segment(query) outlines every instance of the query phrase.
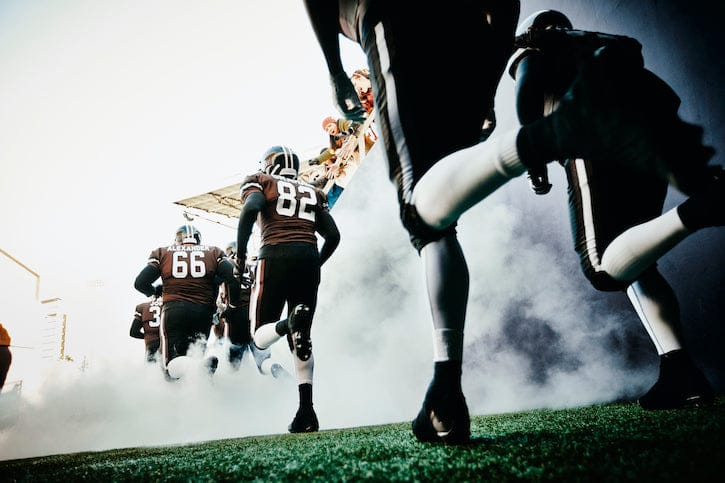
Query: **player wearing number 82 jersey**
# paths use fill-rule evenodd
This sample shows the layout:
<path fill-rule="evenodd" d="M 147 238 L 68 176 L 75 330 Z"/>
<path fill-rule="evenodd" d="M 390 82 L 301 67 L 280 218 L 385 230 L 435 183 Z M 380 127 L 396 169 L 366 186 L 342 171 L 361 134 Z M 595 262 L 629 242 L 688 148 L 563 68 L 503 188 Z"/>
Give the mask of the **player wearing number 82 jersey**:
<path fill-rule="evenodd" d="M 312 390 L 313 362 L 310 329 L 316 306 L 321 265 L 327 260 L 338 246 L 340 237 L 336 224 L 329 213 L 326 196 L 322 191 L 296 179 L 298 166 L 297 156 L 288 147 L 274 146 L 262 158 L 262 172 L 246 177 L 241 187 L 242 208 L 238 227 L 237 258 L 240 264 L 246 259 L 246 248 L 255 222 L 259 224 L 261 238 L 255 282 L 252 290 L 250 312 L 254 334 L 254 345 L 263 350 L 282 337 L 286 337 L 293 357 L 299 392 L 299 410 L 288 430 L 292 432 L 316 431 L 319 426 L 312 405 Z M 325 241 L 318 253 L 317 232 Z M 288 318 L 279 320 L 286 304 Z"/>

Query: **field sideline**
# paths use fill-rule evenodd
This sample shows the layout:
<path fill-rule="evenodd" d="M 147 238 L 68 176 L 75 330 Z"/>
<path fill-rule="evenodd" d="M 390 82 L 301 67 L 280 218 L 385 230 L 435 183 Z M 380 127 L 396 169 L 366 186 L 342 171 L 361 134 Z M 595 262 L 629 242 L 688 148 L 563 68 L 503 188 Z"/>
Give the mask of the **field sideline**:
<path fill-rule="evenodd" d="M 721 395 L 711 407 L 670 411 L 646 412 L 633 403 L 615 403 L 560 410 L 539 410 L 472 417 L 473 442 L 469 445 L 454 447 L 418 444 L 411 435 L 409 422 L 384 425 L 324 431 L 308 434 L 247 437 L 176 446 L 135 448 L 0 461 L 0 481 L 321 481 L 511 481 L 515 480 L 602 481 L 722 481 L 725 451 L 725 398 Z"/>

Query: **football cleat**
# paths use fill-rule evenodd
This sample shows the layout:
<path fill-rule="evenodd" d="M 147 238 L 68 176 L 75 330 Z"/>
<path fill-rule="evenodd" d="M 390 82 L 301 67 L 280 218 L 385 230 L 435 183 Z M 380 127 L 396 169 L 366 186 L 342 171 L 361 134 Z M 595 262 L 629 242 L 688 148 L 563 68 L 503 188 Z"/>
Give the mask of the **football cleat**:
<path fill-rule="evenodd" d="M 315 432 L 319 430 L 319 425 L 317 417 L 312 406 L 306 407 L 301 406 L 298 410 L 293 420 L 288 427 L 288 431 L 291 433 L 302 433 Z"/>
<path fill-rule="evenodd" d="M 658 380 L 648 392 L 639 398 L 638 403 L 645 410 L 675 409 L 687 407 L 699 407 L 708 405 L 714 400 L 714 391 L 703 374 L 694 364 L 687 354 L 681 350 L 675 350 L 660 356 L 660 370 Z"/>
<path fill-rule="evenodd" d="M 277 363 L 273 363 L 270 367 L 270 372 L 274 379 L 292 379 L 291 375 L 281 364 Z"/>
<path fill-rule="evenodd" d="M 207 371 L 209 375 L 214 375 L 217 370 L 219 362 L 218 357 L 214 356 L 210 356 L 203 360 L 203 368 Z"/>
<path fill-rule="evenodd" d="M 261 349 L 252 341 L 249 345 L 250 350 L 256 365 L 259 373 L 263 375 L 268 373 L 263 370 L 264 363 L 271 358 L 271 348 Z"/>
<path fill-rule="evenodd" d="M 420 411 L 412 423 L 412 430 L 417 440 L 421 442 L 452 444 L 464 444 L 470 442 L 470 418 L 464 395 L 460 390 L 453 393 L 438 394 L 429 389 Z"/>
<path fill-rule="evenodd" d="M 300 304 L 295 307 L 288 319 L 288 327 L 292 340 L 295 353 L 300 360 L 306 361 L 310 358 L 312 351 L 312 346 L 310 336 L 310 331 L 312 320 L 311 310 L 306 305 Z"/>
<path fill-rule="evenodd" d="M 231 365 L 234 370 L 238 370 L 242 363 L 247 346 L 245 345 L 231 344 L 229 348 L 229 353 L 228 358 Z"/>

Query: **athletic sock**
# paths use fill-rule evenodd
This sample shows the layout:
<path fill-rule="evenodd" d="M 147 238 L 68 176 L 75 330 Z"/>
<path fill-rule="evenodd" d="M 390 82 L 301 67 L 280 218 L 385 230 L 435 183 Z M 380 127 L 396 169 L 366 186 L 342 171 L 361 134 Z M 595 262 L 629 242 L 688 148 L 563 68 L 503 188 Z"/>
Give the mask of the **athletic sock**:
<path fill-rule="evenodd" d="M 308 407 L 308 408 L 313 406 L 312 399 L 312 384 L 308 383 L 303 383 L 298 386 L 299 393 L 300 407 Z"/>

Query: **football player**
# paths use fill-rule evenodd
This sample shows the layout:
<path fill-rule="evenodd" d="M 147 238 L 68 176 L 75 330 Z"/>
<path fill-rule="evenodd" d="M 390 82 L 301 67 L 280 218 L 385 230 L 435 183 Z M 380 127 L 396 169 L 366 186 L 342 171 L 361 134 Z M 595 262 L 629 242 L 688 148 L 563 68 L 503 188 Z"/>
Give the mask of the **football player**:
<path fill-rule="evenodd" d="M 238 226 L 237 253 L 238 264 L 242 264 L 246 258 L 246 247 L 254 225 L 258 221 L 261 237 L 255 282 L 252 293 L 250 313 L 254 330 L 253 340 L 257 348 L 264 350 L 282 337 L 286 337 L 293 357 L 299 393 L 299 407 L 288 429 L 293 433 L 318 431 L 319 425 L 313 406 L 312 390 L 314 362 L 310 332 L 316 306 L 321 267 L 339 245 L 340 235 L 335 222 L 329 213 L 325 194 L 320 190 L 298 180 L 299 160 L 297 155 L 286 146 L 274 146 L 263 154 L 260 172 L 247 177 L 241 185 L 242 207 Z M 325 240 L 318 252 L 317 233 Z M 286 304 L 288 317 L 279 321 Z"/>
<path fill-rule="evenodd" d="M 146 357 L 147 362 L 156 362 L 160 346 L 160 336 L 159 332 L 161 307 L 162 307 L 162 299 L 153 295 L 150 300 L 141 303 L 136 306 L 133 320 L 130 329 L 130 337 L 144 340 Z"/>
<path fill-rule="evenodd" d="M 240 288 L 240 298 L 232 303 L 239 309 L 226 313 L 229 303 L 229 289 L 223 281 L 220 286 L 217 301 L 217 314 L 219 323 L 214 326 L 215 333 L 219 339 L 226 338 L 230 341 L 229 360 L 233 368 L 238 369 L 246 349 L 251 341 L 251 335 L 249 317 L 249 298 L 252 281 L 248 264 L 244 263 L 242 272 L 236 261 L 236 241 L 231 241 L 225 249 L 226 256 L 234 266 L 235 279 Z"/>
<path fill-rule="evenodd" d="M 228 287 L 231 301 L 239 300 L 240 288 L 234 277 L 234 266 L 226 257 L 225 251 L 218 247 L 201 244 L 201 235 L 198 229 L 191 225 L 183 225 L 177 229 L 173 245 L 156 248 L 151 252 L 147 264 L 138 275 L 134 283 L 135 288 L 149 297 L 161 291 L 152 284 L 161 276 L 163 291 L 163 304 L 160 329 L 163 370 L 170 380 L 177 379 L 175 370 L 170 370 L 170 363 L 181 356 L 185 356 L 191 344 L 198 340 L 205 340 L 213 324 L 212 319 L 215 311 L 218 286 L 215 277 L 219 277 Z M 205 362 L 210 372 L 215 372 L 218 360 L 209 357 Z M 229 304 L 228 313 L 237 310 L 235 305 Z M 180 366 L 183 361 L 175 365 Z"/>
<path fill-rule="evenodd" d="M 693 133 L 694 127 L 672 117 L 662 120 L 655 129 L 650 123 L 653 107 L 661 101 L 662 92 L 648 90 L 644 84 L 630 81 L 643 77 L 643 63 L 640 54 L 613 48 L 598 51 L 588 69 L 579 76 L 553 114 L 489 138 L 482 133 L 493 112 L 495 91 L 512 52 L 520 7 L 519 0 L 481 1 L 458 0 L 421 7 L 419 2 L 378 0 L 326 2 L 318 0 L 305 0 L 307 13 L 327 65 L 335 102 L 345 118 L 362 122 L 366 115 L 341 60 L 340 35 L 360 44 L 366 55 L 379 117 L 376 122 L 384 143 L 391 179 L 397 187 L 401 219 L 423 261 L 433 322 L 434 372 L 420 411 L 412 423 L 416 439 L 427 442 L 464 443 L 470 439 L 470 419 L 461 384 L 464 327 L 469 285 L 468 268 L 455 231 L 459 216 L 510 180 L 556 159 L 583 157 L 606 159 L 616 152 L 623 164 L 642 164 L 682 189 L 701 189 L 704 169 L 712 154 Z M 445 95 L 445 102 L 426 102 L 432 89 Z M 425 82 L 420 81 L 421 66 L 425 66 Z"/>
<path fill-rule="evenodd" d="M 709 225 L 702 221 L 702 199 L 692 198 L 662 215 L 668 185 L 667 180 L 637 167 L 624 165 L 613 158 L 604 163 L 587 159 L 567 159 L 562 161 L 568 180 L 569 203 L 575 247 L 583 272 L 598 291 L 625 291 L 648 333 L 660 357 L 660 374 L 657 382 L 638 402 L 644 409 L 667 409 L 706 403 L 712 399 L 713 392 L 708 382 L 683 348 L 679 333 L 679 306 L 673 290 L 657 269 L 655 260 L 695 230 Z M 516 42 L 519 48 L 512 57 L 509 73 L 516 81 L 516 108 L 520 123 L 525 124 L 538 120 L 551 111 L 571 85 L 575 77 L 599 48 L 607 46 L 638 49 L 638 42 L 630 37 L 574 30 L 570 19 L 557 10 L 543 10 L 533 14 L 522 22 L 517 30 Z M 672 104 L 661 109 L 676 109 L 680 101 L 663 81 L 648 72 L 650 88 L 663 90 Z M 549 187 L 545 171 L 529 176 L 536 192 L 545 193 Z M 713 169 L 709 184 L 713 194 L 722 176 L 722 169 Z"/>

